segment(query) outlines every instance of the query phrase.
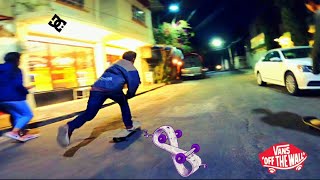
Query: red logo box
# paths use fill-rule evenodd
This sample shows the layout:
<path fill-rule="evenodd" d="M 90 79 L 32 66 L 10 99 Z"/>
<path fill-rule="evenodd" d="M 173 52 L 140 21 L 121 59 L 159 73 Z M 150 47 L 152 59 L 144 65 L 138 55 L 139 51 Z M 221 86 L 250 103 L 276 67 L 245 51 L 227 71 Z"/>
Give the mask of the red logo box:
<path fill-rule="evenodd" d="M 299 172 L 302 168 L 304 164 L 304 162 L 307 158 L 307 153 L 306 153 L 300 149 L 293 145 L 285 142 L 282 143 L 276 144 L 272 146 L 263 152 L 259 154 L 259 158 L 262 166 L 268 168 L 269 173 L 274 174 L 276 171 L 276 169 L 285 170 L 294 169 Z"/>

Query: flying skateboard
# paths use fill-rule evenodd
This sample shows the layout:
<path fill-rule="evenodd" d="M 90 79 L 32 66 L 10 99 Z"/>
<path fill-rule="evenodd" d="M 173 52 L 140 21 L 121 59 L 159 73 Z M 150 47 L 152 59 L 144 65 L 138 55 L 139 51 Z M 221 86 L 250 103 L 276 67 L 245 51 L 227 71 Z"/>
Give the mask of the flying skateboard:
<path fill-rule="evenodd" d="M 302 118 L 303 122 L 311 128 L 320 130 L 320 119 L 316 118 L 318 117 L 311 116 L 307 116 Z"/>
<path fill-rule="evenodd" d="M 40 134 L 38 129 L 24 129 L 20 131 L 19 132 L 20 137 L 18 138 L 12 138 L 20 142 L 26 142 L 33 139 L 37 138 L 41 135 Z M 30 135 L 26 137 L 27 136 L 23 136 L 27 134 L 27 133 Z"/>
<path fill-rule="evenodd" d="M 117 133 L 115 134 L 114 134 L 113 138 L 113 142 L 117 143 L 120 142 L 126 141 L 128 137 L 129 137 L 135 133 L 136 132 L 140 130 L 141 130 L 141 126 L 138 126 L 135 130 L 129 131 L 125 129 L 118 129 Z"/>

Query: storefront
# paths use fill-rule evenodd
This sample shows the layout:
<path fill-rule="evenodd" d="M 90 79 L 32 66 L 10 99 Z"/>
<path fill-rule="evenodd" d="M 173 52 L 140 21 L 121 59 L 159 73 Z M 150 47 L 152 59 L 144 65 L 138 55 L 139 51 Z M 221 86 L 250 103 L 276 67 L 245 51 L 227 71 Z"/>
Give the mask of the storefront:
<path fill-rule="evenodd" d="M 106 46 L 105 50 L 106 54 L 106 61 L 107 67 L 108 67 L 115 62 L 120 59 L 121 59 L 124 52 L 128 51 L 128 49 L 124 48 L 114 47 L 110 46 Z"/>
<path fill-rule="evenodd" d="M 34 97 L 37 107 L 48 105 L 54 103 L 73 100 L 73 88 L 84 87 L 92 85 L 96 78 L 94 58 L 94 49 L 90 45 L 85 46 L 75 45 L 72 41 L 63 43 L 44 42 L 32 40 L 34 38 L 31 38 L 26 42 L 27 52 L 24 59 L 28 62 L 28 75 L 30 79 L 30 84 L 35 85 L 34 92 Z"/>
<path fill-rule="evenodd" d="M 69 23 L 60 33 L 47 24 L 51 16 L 44 16 L 32 19 L 28 18 L 17 22 L 18 31 L 17 32 L 19 43 L 23 48 L 22 62 L 21 67 L 25 75 L 24 78 L 25 85 L 35 85 L 33 92 L 28 96 L 28 100 L 33 108 L 45 106 L 74 100 L 79 98 L 74 94 L 77 94 L 79 89 L 89 89 L 96 79 L 101 76 L 105 69 L 121 58 L 124 52 L 130 50 L 137 51 L 138 55 L 135 64 L 141 77 L 143 77 L 144 72 L 148 70 L 144 57 L 142 57 L 139 48 L 149 44 L 134 38 L 119 34 L 96 24 L 92 24 L 88 22 L 76 20 L 60 15 L 60 17 Z"/>

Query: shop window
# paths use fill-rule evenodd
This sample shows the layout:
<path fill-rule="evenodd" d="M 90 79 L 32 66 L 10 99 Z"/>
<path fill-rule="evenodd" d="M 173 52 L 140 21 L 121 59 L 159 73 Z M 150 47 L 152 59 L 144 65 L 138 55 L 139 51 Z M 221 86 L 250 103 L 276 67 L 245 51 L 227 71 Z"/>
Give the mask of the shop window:
<path fill-rule="evenodd" d="M 52 81 L 54 89 L 65 88 L 70 88 L 77 87 L 76 73 L 76 69 L 75 67 L 76 63 L 75 54 L 75 49 L 76 47 L 64 45 L 60 45 L 52 44 L 50 46 L 50 55 L 51 73 Z"/>
<path fill-rule="evenodd" d="M 117 60 L 121 59 L 121 56 L 115 55 L 113 55 L 107 54 L 107 63 L 111 65 L 112 64 L 116 62 Z"/>
<path fill-rule="evenodd" d="M 135 6 L 132 6 L 132 18 L 133 20 L 143 24 L 144 26 L 145 22 L 145 12 Z"/>
<path fill-rule="evenodd" d="M 53 90 L 51 75 L 50 70 L 50 66 L 48 52 L 48 44 L 35 42 L 27 42 L 28 51 L 27 58 L 29 70 L 28 76 L 29 75 L 31 82 L 32 85 L 35 85 L 35 91 L 48 91 Z"/>
<path fill-rule="evenodd" d="M 96 78 L 95 75 L 95 70 L 93 49 L 91 48 L 80 47 L 64 45 L 46 43 L 34 42 L 28 42 L 29 51 L 28 51 L 29 73 L 33 83 L 36 87 L 37 92 L 54 90 L 61 89 L 78 87 L 85 86 L 89 86 L 93 84 Z"/>
<path fill-rule="evenodd" d="M 76 48 L 76 54 L 75 52 L 76 58 L 76 70 L 77 82 L 80 87 L 83 86 L 88 86 L 93 84 L 96 78 L 95 73 L 94 57 L 93 50 L 90 48 L 89 48 L 80 47 Z"/>

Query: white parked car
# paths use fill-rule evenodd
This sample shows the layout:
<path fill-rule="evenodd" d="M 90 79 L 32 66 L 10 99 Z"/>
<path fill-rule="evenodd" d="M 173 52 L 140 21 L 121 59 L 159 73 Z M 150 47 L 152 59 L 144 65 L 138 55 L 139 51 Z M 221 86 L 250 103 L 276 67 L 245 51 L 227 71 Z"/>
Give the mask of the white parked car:
<path fill-rule="evenodd" d="M 257 62 L 254 69 L 254 72 L 256 76 L 258 85 L 263 86 L 267 83 L 274 84 L 286 87 L 287 91 L 292 95 L 297 95 L 300 90 L 311 89 L 320 89 L 320 74 L 316 75 L 312 73 L 312 65 L 311 52 L 312 48 L 308 46 L 297 46 L 290 48 L 281 48 L 275 49 L 268 51 L 266 55 Z"/>

